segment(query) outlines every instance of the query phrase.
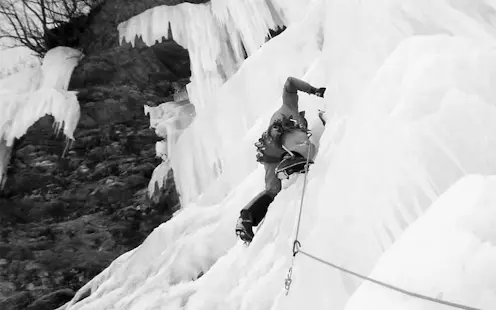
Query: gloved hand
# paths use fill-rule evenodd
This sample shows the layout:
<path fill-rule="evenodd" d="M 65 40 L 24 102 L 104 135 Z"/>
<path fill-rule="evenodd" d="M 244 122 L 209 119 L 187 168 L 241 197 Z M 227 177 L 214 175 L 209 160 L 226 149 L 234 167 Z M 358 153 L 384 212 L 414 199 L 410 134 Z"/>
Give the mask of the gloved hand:
<path fill-rule="evenodd" d="M 325 87 L 321 87 L 321 88 L 316 89 L 314 93 L 314 95 L 319 96 L 317 97 L 322 97 L 323 99 L 326 88 Z"/>

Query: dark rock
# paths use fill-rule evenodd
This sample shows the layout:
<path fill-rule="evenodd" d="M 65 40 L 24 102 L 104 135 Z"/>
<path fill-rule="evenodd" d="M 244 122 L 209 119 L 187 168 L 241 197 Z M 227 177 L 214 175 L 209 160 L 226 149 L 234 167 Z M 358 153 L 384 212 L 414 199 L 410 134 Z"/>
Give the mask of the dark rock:
<path fill-rule="evenodd" d="M 189 56 L 187 50 L 173 41 L 165 41 L 158 44 L 153 45 L 151 48 L 158 60 L 173 73 L 176 77 L 181 78 L 188 78 L 191 76 L 190 65 L 190 61 Z"/>
<path fill-rule="evenodd" d="M 142 174 L 145 178 L 150 179 L 154 170 L 156 166 L 156 164 L 150 163 L 144 163 L 137 166 L 133 167 L 126 171 L 133 173 L 138 173 Z"/>
<path fill-rule="evenodd" d="M 80 45 L 80 38 L 91 21 L 91 17 L 83 15 L 81 16 L 77 16 L 66 22 L 56 27 L 46 30 L 44 36 L 44 40 L 47 51 L 58 46 L 64 46 L 76 48 Z M 94 9 L 93 12 L 97 12 Z"/>
<path fill-rule="evenodd" d="M 80 128 L 93 128 L 97 126 L 98 126 L 98 121 L 93 117 L 95 116 L 90 115 L 91 112 L 87 111 L 89 112 L 84 111 L 87 113 L 82 113 L 78 124 Z M 87 104 L 88 109 L 89 108 L 93 108 L 95 103 L 91 103 Z"/>
<path fill-rule="evenodd" d="M 143 90 L 147 89 L 154 90 L 162 83 L 162 93 L 170 92 L 170 83 L 190 76 L 189 59 L 188 51 L 171 41 L 167 41 L 152 47 L 133 48 L 129 45 L 116 46 L 103 53 L 94 54 L 83 58 L 79 64 L 75 69 L 70 84 L 71 89 L 78 89 L 101 85 L 135 85 L 139 90 Z"/>
<path fill-rule="evenodd" d="M 12 246 L 9 245 L 4 243 L 0 243 L 0 258 L 4 258 L 9 257 L 9 255 L 12 249 Z"/>
<path fill-rule="evenodd" d="M 19 157 L 27 157 L 31 155 L 35 155 L 35 152 L 37 149 L 36 145 L 28 144 L 16 150 L 18 158 Z"/>
<path fill-rule="evenodd" d="M 46 202 L 37 204 L 36 207 L 32 208 L 29 214 L 30 218 L 39 220 L 43 219 L 62 220 L 65 216 L 70 215 L 68 211 L 65 204 L 61 201 L 55 201 L 50 203 Z M 60 199 L 63 199 L 64 194 L 62 194 Z"/>
<path fill-rule="evenodd" d="M 26 246 L 11 246 L 11 248 L 5 258 L 8 260 L 13 261 L 24 261 L 32 259 L 35 257 L 34 253 Z"/>
<path fill-rule="evenodd" d="M 153 203 L 146 195 L 149 178 L 154 168 L 159 162 L 154 153 L 156 137 L 154 131 L 149 129 L 148 120 L 142 116 L 131 121 L 111 125 L 107 124 L 94 128 L 78 128 L 75 134 L 76 140 L 63 158 L 53 155 L 52 143 L 35 144 L 35 141 L 45 140 L 49 134 L 45 131 L 34 132 L 30 129 L 18 149 L 17 159 L 26 163 L 25 168 L 14 168 L 13 175 L 8 181 L 12 193 L 9 199 L 0 199 L 0 257 L 2 264 L 0 271 L 0 294 L 3 282 L 8 287 L 13 287 L 9 296 L 19 291 L 29 291 L 29 301 L 14 309 L 26 309 L 28 303 L 33 306 L 47 304 L 37 300 L 46 294 L 62 288 L 78 289 L 105 268 L 118 256 L 141 243 L 154 228 L 170 218 L 176 206 L 164 199 L 162 204 Z M 177 201 L 177 193 L 168 190 L 169 201 Z M 45 160 L 56 165 L 40 166 Z M 32 303 L 35 297 L 38 303 Z M 36 138 L 40 133 L 42 138 Z"/>
<path fill-rule="evenodd" d="M 14 310 L 15 309 L 26 309 L 27 305 L 29 305 L 33 299 L 30 293 L 26 291 L 21 291 L 23 292 L 18 292 L 2 300 L 0 300 L 0 309 L 10 310 L 10 309 Z"/>
<path fill-rule="evenodd" d="M 96 117 L 94 118 L 98 124 L 119 123 L 128 121 L 132 119 L 133 117 L 132 111 L 128 110 L 126 106 L 126 102 L 118 101 L 114 99 L 110 98 L 105 100 L 101 103 L 93 106 L 92 114 Z"/>
<path fill-rule="evenodd" d="M 11 200 L 11 199 L 0 199 L 0 223 L 3 221 L 11 222 L 26 223 L 29 221 L 29 217 L 27 214 L 31 206 L 27 202 Z"/>
<path fill-rule="evenodd" d="M 144 119 L 143 104 L 148 101 L 153 101 L 162 102 L 171 98 L 162 97 L 152 92 L 145 92 L 138 90 L 136 86 L 132 86 L 120 85 L 121 86 L 98 87 L 92 87 L 80 92 L 78 96 L 81 106 L 81 116 L 79 126 L 80 129 L 96 128 L 93 126 L 102 126 L 123 123 L 136 119 Z"/>
<path fill-rule="evenodd" d="M 45 295 L 38 299 L 33 302 L 34 303 L 29 304 L 26 310 L 51 310 L 55 309 L 69 301 L 74 297 L 75 293 L 72 289 L 66 288 L 65 289 L 61 289 L 49 294 Z"/>

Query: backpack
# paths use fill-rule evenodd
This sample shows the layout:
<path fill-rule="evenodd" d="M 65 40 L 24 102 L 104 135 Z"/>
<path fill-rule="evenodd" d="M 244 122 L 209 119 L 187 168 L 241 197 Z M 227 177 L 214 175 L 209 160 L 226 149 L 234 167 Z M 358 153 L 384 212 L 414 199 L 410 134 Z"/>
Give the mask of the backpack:
<path fill-rule="evenodd" d="M 282 146 L 283 135 L 291 132 L 295 130 L 299 130 L 308 133 L 307 124 L 308 124 L 305 118 L 304 118 L 305 112 L 303 111 L 299 113 L 304 119 L 304 124 L 301 124 L 291 117 L 284 116 L 280 119 L 272 123 L 255 144 L 257 150 L 256 159 L 258 162 L 265 163 L 279 163 L 286 153 Z M 274 136 L 270 136 L 275 128 L 278 133 Z"/>

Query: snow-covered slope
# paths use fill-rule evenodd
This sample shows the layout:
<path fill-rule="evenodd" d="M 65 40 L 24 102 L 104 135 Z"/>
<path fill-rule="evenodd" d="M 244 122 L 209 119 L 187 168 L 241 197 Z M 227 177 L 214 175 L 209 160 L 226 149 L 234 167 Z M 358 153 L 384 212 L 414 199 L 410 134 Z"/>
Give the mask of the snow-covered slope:
<path fill-rule="evenodd" d="M 260 230 L 249 249 L 236 244 L 234 226 L 240 209 L 263 188 L 263 168 L 255 164 L 253 144 L 266 126 L 271 113 L 281 104 L 280 95 L 286 76 L 293 75 L 327 88 L 325 100 L 301 94 L 300 101 L 320 146 L 316 161 L 308 175 L 299 239 L 304 251 L 359 273 L 389 280 L 427 294 L 485 309 L 494 302 L 496 292 L 490 263 L 494 249 L 491 244 L 480 245 L 484 230 L 495 225 L 496 220 L 489 215 L 480 224 L 477 217 L 496 205 L 487 199 L 487 210 L 471 202 L 471 188 L 479 186 L 481 177 L 460 183 L 423 217 L 423 213 L 449 188 L 466 174 L 489 175 L 496 173 L 496 60 L 494 15 L 496 3 L 482 0 L 406 0 L 356 1 L 322 0 L 309 1 L 306 6 L 276 0 L 268 1 L 275 12 L 297 12 L 287 23 L 287 30 L 255 51 L 223 85 L 198 102 L 203 85 L 199 79 L 190 87 L 197 113 L 195 120 L 182 134 L 170 155 L 184 206 L 172 219 L 155 230 L 140 247 L 122 256 L 80 291 L 65 309 L 272 309 L 370 309 L 375 300 L 386 309 L 446 309 L 446 306 L 422 302 L 386 291 L 367 299 L 381 289 L 338 271 L 302 255 L 297 255 L 294 261 L 292 285 L 288 295 L 284 293 L 284 278 L 292 260 L 292 248 L 303 181 L 302 175 L 276 197 Z M 154 38 L 148 14 L 121 27 L 128 38 L 141 31 L 145 37 Z M 200 48 L 187 46 L 195 53 L 192 72 L 197 72 L 222 54 L 202 53 Z M 443 241 L 466 235 L 471 228 L 483 230 L 470 240 L 473 251 L 467 250 L 468 243 L 442 245 Z M 448 225 L 458 218 L 458 211 L 475 214 L 469 227 Z M 412 239 L 421 240 L 425 231 L 440 234 L 418 247 L 420 252 L 412 255 Z M 324 131 L 316 117 L 316 110 L 323 107 L 328 111 L 328 123 Z M 235 1 L 218 1 L 201 7 L 214 11 L 229 3 L 229 10 L 235 9 Z M 447 272 L 450 262 L 455 267 L 482 268 L 465 274 Z M 183 3 L 170 12 L 185 14 L 194 9 Z M 254 35 L 249 28 L 237 28 L 241 37 Z M 447 277 L 433 283 L 433 269 Z M 487 268 L 487 278 L 476 277 Z M 457 294 L 470 291 L 479 287 L 482 292 Z M 437 220 L 440 224 L 436 233 L 432 227 Z M 446 202 L 454 200 L 452 213 Z M 486 185 L 491 189 L 494 182 L 490 177 Z M 161 7 L 161 15 L 170 11 Z"/>
<path fill-rule="evenodd" d="M 374 269 L 371 276 L 415 292 L 453 302 L 464 303 L 484 309 L 494 309 L 496 302 L 496 270 L 493 265 L 496 258 L 496 229 L 493 222 L 496 217 L 496 177 L 468 176 L 455 184 L 428 210 L 424 216 L 410 226 L 394 245 L 383 255 Z M 443 307 L 424 300 L 412 298 L 367 282 L 360 287 L 347 304 L 345 310 L 374 309 L 442 309 Z"/>

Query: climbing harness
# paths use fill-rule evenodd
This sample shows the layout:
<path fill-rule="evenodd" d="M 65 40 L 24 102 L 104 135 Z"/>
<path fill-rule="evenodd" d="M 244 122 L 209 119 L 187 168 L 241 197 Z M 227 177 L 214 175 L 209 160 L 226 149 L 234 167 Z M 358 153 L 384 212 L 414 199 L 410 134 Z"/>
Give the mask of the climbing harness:
<path fill-rule="evenodd" d="M 406 295 L 416 298 L 464 310 L 481 310 L 483 309 L 468 306 L 447 301 L 437 298 L 435 298 L 409 291 L 395 286 L 360 274 L 339 266 L 330 262 L 324 260 L 306 252 L 300 249 L 301 245 L 300 241 L 298 240 L 305 192 L 307 181 L 307 176 L 309 163 L 310 147 L 307 157 L 307 162 L 305 166 L 305 174 L 298 215 L 296 231 L 292 251 L 292 257 L 289 269 L 284 282 L 285 290 L 285 295 L 287 296 L 291 287 L 292 281 L 293 266 L 296 254 L 300 253 L 305 256 L 318 262 L 359 278 Z"/>

